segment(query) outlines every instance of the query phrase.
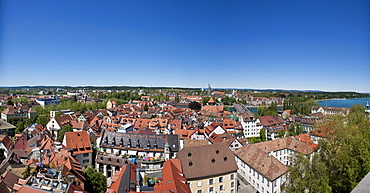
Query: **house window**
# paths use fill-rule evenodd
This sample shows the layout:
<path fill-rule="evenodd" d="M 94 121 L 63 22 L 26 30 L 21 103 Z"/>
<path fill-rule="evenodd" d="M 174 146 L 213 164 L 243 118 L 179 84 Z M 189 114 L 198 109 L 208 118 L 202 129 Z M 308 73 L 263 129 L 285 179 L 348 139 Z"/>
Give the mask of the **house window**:
<path fill-rule="evenodd" d="M 234 193 L 234 189 L 231 189 L 230 193 Z"/>
<path fill-rule="evenodd" d="M 233 183 L 235 182 L 231 182 L 230 185 L 230 187 L 234 187 L 235 184 Z"/>
<path fill-rule="evenodd" d="M 197 185 L 199 186 L 197 187 L 201 187 L 202 185 L 202 181 L 198 181 Z"/>
<path fill-rule="evenodd" d="M 202 190 L 197 190 L 197 193 L 202 193 Z"/>
<path fill-rule="evenodd" d="M 212 187 L 209 188 L 209 193 L 213 193 L 214 192 L 214 188 Z"/>
<path fill-rule="evenodd" d="M 213 183 L 213 179 L 209 179 L 209 185 L 212 185 Z"/>
<path fill-rule="evenodd" d="M 85 159 L 84 161 L 83 159 L 83 163 L 89 163 L 89 159 Z"/>
<path fill-rule="evenodd" d="M 88 157 L 89 155 L 89 153 L 85 153 L 84 152 L 83 157 Z"/>
<path fill-rule="evenodd" d="M 224 190 L 224 185 L 220 185 L 219 188 L 220 191 Z"/>
<path fill-rule="evenodd" d="M 219 177 L 219 183 L 222 183 L 224 181 L 223 178 L 224 177 Z"/>
<path fill-rule="evenodd" d="M 231 174 L 230 176 L 230 180 L 234 180 L 234 174 Z"/>

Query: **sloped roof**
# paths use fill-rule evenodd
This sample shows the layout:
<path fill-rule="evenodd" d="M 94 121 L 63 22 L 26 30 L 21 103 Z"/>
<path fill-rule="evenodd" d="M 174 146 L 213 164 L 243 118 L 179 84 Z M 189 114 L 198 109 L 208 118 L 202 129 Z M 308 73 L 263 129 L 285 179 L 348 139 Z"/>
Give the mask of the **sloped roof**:
<path fill-rule="evenodd" d="M 137 166 L 131 164 L 127 164 L 123 166 L 120 171 L 117 171 L 115 175 L 112 178 L 112 183 L 110 187 L 108 188 L 106 192 L 113 193 L 127 193 L 131 191 L 135 190 L 135 168 L 136 170 Z"/>
<path fill-rule="evenodd" d="M 208 103 L 212 104 L 210 103 L 215 103 L 215 99 L 214 101 L 213 97 L 211 97 L 208 102 Z"/>
<path fill-rule="evenodd" d="M 288 171 L 288 167 L 281 163 L 279 160 L 272 156 L 270 156 L 265 152 L 251 144 L 247 144 L 242 147 L 234 151 L 235 155 L 236 156 L 251 167 L 262 175 L 269 179 L 271 181 L 273 181 L 284 174 Z"/>
<path fill-rule="evenodd" d="M 195 147 L 199 146 L 208 145 L 208 141 L 206 140 L 198 140 L 184 139 L 184 145 L 182 146 L 187 147 Z"/>
<path fill-rule="evenodd" d="M 219 143 L 223 142 L 223 140 L 218 134 L 214 133 L 212 133 L 208 140 L 212 143 L 215 144 L 215 143 Z"/>
<path fill-rule="evenodd" d="M 170 192 L 189 193 L 191 192 L 189 187 L 186 182 L 186 179 L 183 174 L 180 160 L 176 159 L 170 159 L 165 162 L 164 165 L 163 170 L 162 168 L 163 181 L 156 185 L 155 184 L 154 190 L 156 191 L 167 190 Z"/>
<path fill-rule="evenodd" d="M 297 140 L 293 137 L 287 137 L 285 138 L 272 140 L 270 141 L 261 142 L 253 144 L 255 147 L 259 148 L 265 152 L 268 153 L 272 151 L 276 151 L 284 149 L 289 149 L 294 151 L 297 152 L 308 155 L 315 151 L 315 149 L 311 147 L 310 146 L 310 145 L 304 142 Z"/>
<path fill-rule="evenodd" d="M 12 189 L 14 185 L 15 184 L 19 181 L 18 180 L 20 177 L 13 173 L 9 171 L 6 171 L 5 173 L 1 175 L 0 183 L 4 183 L 8 188 Z"/>
<path fill-rule="evenodd" d="M 105 130 L 101 142 L 101 146 L 105 147 L 104 146 L 112 148 L 114 145 L 116 148 L 125 149 L 135 148 L 135 150 L 141 149 L 143 151 L 163 151 L 165 143 L 168 142 L 171 147 L 171 151 L 176 152 L 179 150 L 179 140 L 178 135 L 174 135 L 152 134 L 145 134 L 123 133 L 118 133 L 110 131 Z"/>
<path fill-rule="evenodd" d="M 284 121 L 280 116 L 266 115 L 264 116 L 259 117 L 259 119 L 262 125 L 265 126 L 272 126 L 284 123 Z"/>
<path fill-rule="evenodd" d="M 233 152 L 231 151 L 225 143 L 220 143 L 216 144 L 208 145 L 193 147 L 185 147 L 178 152 L 177 157 L 181 162 L 183 172 L 188 180 L 196 178 L 206 178 L 210 176 L 228 173 L 230 172 L 234 172 L 239 168 L 236 164 Z"/>
<path fill-rule="evenodd" d="M 11 148 L 12 143 L 11 138 L 7 135 L 0 135 L 0 142 L 3 143 L 3 144 L 9 151 L 10 146 Z"/>
<path fill-rule="evenodd" d="M 306 132 L 305 134 L 303 134 L 295 136 L 295 140 L 296 139 L 303 142 L 307 143 L 309 146 L 315 149 L 318 149 L 320 145 L 318 144 L 313 143 L 312 139 L 310 137 Z"/>
<path fill-rule="evenodd" d="M 217 113 L 215 112 L 223 112 L 224 106 L 202 106 L 201 110 L 204 111 Z"/>
<path fill-rule="evenodd" d="M 64 145 L 69 149 L 73 149 L 73 153 L 75 154 L 90 153 L 93 151 L 92 148 L 89 136 L 87 132 L 88 131 L 78 131 L 74 132 L 66 132 L 64 138 L 65 136 L 65 143 Z"/>

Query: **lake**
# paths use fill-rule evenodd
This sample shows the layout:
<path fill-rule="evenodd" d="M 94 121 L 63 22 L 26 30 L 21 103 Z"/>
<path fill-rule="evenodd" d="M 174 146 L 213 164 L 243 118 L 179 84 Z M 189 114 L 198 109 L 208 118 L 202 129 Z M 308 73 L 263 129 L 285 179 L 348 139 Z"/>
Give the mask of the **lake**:
<path fill-rule="evenodd" d="M 362 104 L 365 108 L 368 101 L 370 106 L 370 98 L 354 98 L 356 99 L 351 99 L 337 100 L 339 99 L 326 100 L 316 101 L 318 102 L 320 106 L 335 107 L 349 108 L 353 106 L 355 104 Z M 253 108 L 248 108 L 252 113 L 256 113 L 258 112 L 258 108 L 256 107 L 251 107 Z M 278 107 L 278 110 L 281 110 L 281 107 Z"/>
<path fill-rule="evenodd" d="M 338 107 L 349 108 L 353 106 L 355 104 L 360 104 L 366 107 L 367 102 L 370 102 L 370 98 L 356 98 L 354 99 L 348 99 L 340 100 L 336 99 L 332 100 L 328 100 L 316 101 L 318 102 L 320 106 L 334 107 Z"/>

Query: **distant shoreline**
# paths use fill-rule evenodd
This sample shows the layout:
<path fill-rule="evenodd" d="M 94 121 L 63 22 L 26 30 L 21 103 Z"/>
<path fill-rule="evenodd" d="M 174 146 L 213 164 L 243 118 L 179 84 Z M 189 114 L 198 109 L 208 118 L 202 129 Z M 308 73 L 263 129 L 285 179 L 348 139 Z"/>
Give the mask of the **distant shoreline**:
<path fill-rule="evenodd" d="M 324 99 L 314 100 L 316 101 L 320 101 L 335 100 L 341 100 L 356 99 L 363 99 L 361 98 L 334 98 L 330 99 Z M 367 98 L 370 100 L 370 97 L 364 97 Z"/>

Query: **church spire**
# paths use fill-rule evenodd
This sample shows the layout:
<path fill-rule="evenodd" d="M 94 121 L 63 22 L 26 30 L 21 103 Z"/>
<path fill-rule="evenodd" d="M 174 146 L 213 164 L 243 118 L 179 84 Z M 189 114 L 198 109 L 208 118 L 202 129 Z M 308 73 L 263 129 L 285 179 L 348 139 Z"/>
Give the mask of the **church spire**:
<path fill-rule="evenodd" d="M 208 87 L 207 94 L 209 96 L 211 96 L 211 88 L 210 83 L 208 83 Z"/>

